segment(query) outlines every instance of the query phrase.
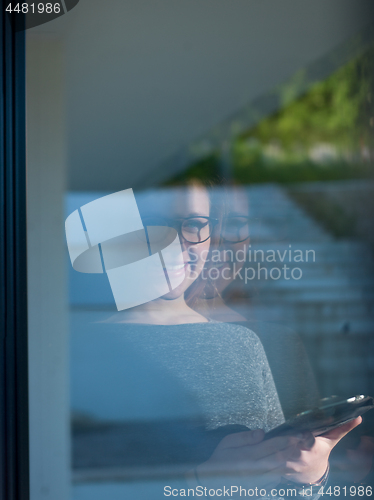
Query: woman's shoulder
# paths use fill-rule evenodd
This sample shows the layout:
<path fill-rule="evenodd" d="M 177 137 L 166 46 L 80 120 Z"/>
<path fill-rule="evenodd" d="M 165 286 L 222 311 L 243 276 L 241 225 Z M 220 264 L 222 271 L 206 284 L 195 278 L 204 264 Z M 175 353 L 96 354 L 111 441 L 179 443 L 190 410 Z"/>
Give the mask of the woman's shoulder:
<path fill-rule="evenodd" d="M 106 323 L 102 322 L 76 325 L 73 329 L 73 337 L 89 344 L 95 343 L 95 338 L 99 342 L 105 342 L 107 346 L 133 344 L 162 345 L 164 349 L 169 348 L 181 349 L 187 351 L 200 347 L 208 350 L 235 351 L 239 354 L 242 349 L 248 356 L 248 352 L 259 355 L 263 349 L 261 341 L 254 331 L 240 324 L 222 322 L 213 320 L 203 323 L 189 323 L 174 325 L 159 325 L 132 323 Z"/>
<path fill-rule="evenodd" d="M 247 326 L 243 323 L 227 322 L 222 322 L 214 320 L 210 320 L 208 324 L 211 330 L 215 331 L 216 335 L 225 336 L 229 341 L 234 342 L 232 341 L 240 342 L 244 345 L 249 345 L 252 349 L 257 348 L 262 349 L 262 344 L 260 339 L 256 332 L 252 329 Z"/>

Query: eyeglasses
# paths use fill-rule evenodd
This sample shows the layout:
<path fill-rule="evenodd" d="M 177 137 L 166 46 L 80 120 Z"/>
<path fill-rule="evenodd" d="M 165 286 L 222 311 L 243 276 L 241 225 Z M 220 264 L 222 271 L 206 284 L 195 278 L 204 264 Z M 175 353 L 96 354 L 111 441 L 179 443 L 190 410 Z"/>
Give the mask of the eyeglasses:
<path fill-rule="evenodd" d="M 221 233 L 221 237 L 224 241 L 232 243 L 237 243 L 245 241 L 249 238 L 250 217 L 244 216 L 229 216 L 223 218 Z"/>
<path fill-rule="evenodd" d="M 214 228 L 218 223 L 218 219 L 201 216 L 191 216 L 193 217 L 169 219 L 158 217 L 147 217 L 143 218 L 143 223 L 146 228 L 149 227 L 156 226 L 160 227 L 160 234 L 158 235 L 160 240 L 166 235 L 167 231 L 163 235 L 161 227 L 168 228 L 172 227 L 177 230 L 179 235 L 187 242 L 191 244 L 197 244 L 205 242 L 211 237 Z"/>

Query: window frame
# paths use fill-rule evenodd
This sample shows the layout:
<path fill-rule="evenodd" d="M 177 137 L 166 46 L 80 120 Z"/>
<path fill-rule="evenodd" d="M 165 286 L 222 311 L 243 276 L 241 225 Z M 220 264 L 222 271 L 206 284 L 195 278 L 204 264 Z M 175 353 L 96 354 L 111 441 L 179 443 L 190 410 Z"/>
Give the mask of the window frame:
<path fill-rule="evenodd" d="M 25 30 L 15 32 L 13 25 L 14 21 L 2 8 L 0 14 L 0 23 L 2 28 L 1 45 L 0 138 L 0 269 L 0 333 L 1 337 L 0 352 L 0 497 L 12 500 L 25 500 L 29 498 L 29 437 L 28 390 L 27 260 L 26 231 L 26 119 L 25 74 Z"/>

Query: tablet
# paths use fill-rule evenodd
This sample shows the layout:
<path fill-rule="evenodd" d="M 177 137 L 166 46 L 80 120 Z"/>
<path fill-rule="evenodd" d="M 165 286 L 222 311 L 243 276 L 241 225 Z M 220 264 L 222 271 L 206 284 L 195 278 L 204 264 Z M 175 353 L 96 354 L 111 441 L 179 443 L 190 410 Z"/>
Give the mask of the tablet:
<path fill-rule="evenodd" d="M 321 400 L 321 406 L 312 409 L 299 414 L 277 427 L 266 433 L 264 439 L 268 439 L 282 435 L 291 435 L 296 433 L 311 432 L 315 436 L 321 435 L 357 417 L 374 408 L 374 398 L 362 395 L 358 395 L 348 399 L 342 399 L 335 396 Z"/>

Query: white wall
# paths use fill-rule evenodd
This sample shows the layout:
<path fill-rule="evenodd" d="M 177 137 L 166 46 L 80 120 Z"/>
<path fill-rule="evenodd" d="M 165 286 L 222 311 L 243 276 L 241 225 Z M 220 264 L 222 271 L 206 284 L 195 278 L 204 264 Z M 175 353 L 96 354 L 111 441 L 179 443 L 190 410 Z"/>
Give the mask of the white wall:
<path fill-rule="evenodd" d="M 63 197 L 66 176 L 62 66 L 62 46 L 55 38 L 48 36 L 27 36 L 27 200 L 28 222 L 28 300 L 29 322 L 29 388 L 30 410 L 30 474 L 31 500 L 65 500 L 69 499 L 70 477 L 70 448 L 68 380 L 68 350 L 66 264 L 65 246 L 63 230 Z"/>
<path fill-rule="evenodd" d="M 227 117 L 311 63 L 327 54 L 374 20 L 374 5 L 372 0 L 281 0 L 177 0 L 82 0 L 66 15 L 37 29 L 62 33 L 66 44 L 67 67 L 67 112 L 69 155 L 69 188 L 113 190 L 142 186 L 155 172 L 167 158 L 216 126 Z"/>

